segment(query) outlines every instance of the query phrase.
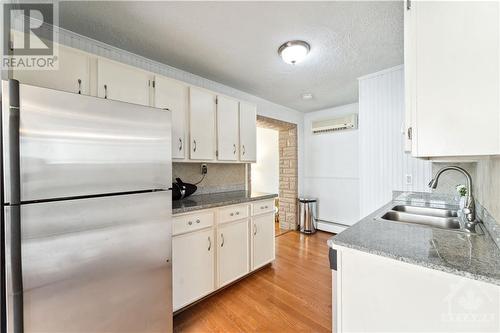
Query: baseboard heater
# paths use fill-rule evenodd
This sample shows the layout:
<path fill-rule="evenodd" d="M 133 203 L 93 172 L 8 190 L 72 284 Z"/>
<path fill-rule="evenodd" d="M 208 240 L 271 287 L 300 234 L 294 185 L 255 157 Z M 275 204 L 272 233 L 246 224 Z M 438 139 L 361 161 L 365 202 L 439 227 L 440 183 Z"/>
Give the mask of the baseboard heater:
<path fill-rule="evenodd" d="M 343 224 L 344 223 L 335 222 L 319 219 L 315 219 L 315 220 L 317 223 L 320 222 L 331 224 L 342 227 L 351 227 L 351 225 Z"/>

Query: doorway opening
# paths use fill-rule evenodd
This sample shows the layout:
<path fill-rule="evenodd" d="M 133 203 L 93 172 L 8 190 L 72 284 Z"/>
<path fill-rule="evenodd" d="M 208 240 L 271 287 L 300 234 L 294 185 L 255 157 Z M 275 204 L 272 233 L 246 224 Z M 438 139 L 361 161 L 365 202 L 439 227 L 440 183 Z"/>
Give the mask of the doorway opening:
<path fill-rule="evenodd" d="M 253 191 L 259 192 L 278 193 L 278 197 L 276 201 L 277 211 L 275 225 L 276 236 L 280 235 L 291 230 L 296 230 L 297 226 L 298 165 L 297 138 L 297 125 L 295 124 L 257 115 L 257 163 L 253 164 L 251 168 L 251 187 Z"/>

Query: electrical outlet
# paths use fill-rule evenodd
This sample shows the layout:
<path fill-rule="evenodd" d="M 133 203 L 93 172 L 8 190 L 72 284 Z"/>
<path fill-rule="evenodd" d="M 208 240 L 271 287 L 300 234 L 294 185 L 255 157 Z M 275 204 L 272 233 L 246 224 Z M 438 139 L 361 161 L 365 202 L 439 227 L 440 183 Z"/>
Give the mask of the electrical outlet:
<path fill-rule="evenodd" d="M 405 178 L 406 180 L 406 185 L 412 185 L 412 175 L 410 174 L 406 174 Z"/>
<path fill-rule="evenodd" d="M 201 164 L 201 174 L 204 175 L 208 173 L 208 169 L 207 164 Z"/>

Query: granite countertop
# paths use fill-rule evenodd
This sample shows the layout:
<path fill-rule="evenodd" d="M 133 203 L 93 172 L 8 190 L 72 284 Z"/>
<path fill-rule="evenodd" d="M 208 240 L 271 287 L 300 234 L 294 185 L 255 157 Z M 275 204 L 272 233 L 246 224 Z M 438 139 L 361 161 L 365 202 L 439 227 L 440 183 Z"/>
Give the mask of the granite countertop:
<path fill-rule="evenodd" d="M 225 192 L 209 194 L 193 195 L 185 199 L 174 201 L 172 203 L 172 214 L 178 214 L 204 209 L 206 209 L 248 202 L 276 198 L 278 194 L 272 194 L 256 192 L 238 191 L 233 191 L 231 192 Z"/>
<path fill-rule="evenodd" d="M 328 240 L 329 246 L 337 245 L 354 249 L 445 272 L 487 282 L 500 285 L 500 249 L 495 243 L 486 229 L 482 225 L 485 235 L 473 235 L 411 224 L 391 222 L 379 219 L 382 214 L 396 204 L 424 205 L 431 207 L 442 207 L 443 205 L 428 203 L 418 203 L 393 200 L 351 227 Z"/>

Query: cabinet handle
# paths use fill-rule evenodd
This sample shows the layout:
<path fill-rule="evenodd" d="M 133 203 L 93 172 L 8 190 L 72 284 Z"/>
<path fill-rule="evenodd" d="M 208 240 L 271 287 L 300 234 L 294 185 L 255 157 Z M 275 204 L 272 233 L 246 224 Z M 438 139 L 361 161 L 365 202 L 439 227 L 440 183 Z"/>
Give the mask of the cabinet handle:
<path fill-rule="evenodd" d="M 192 221 L 188 221 L 188 225 L 192 225 L 194 223 Z"/>
<path fill-rule="evenodd" d="M 408 127 L 407 132 L 407 136 L 408 140 L 412 140 L 412 127 Z"/>
<path fill-rule="evenodd" d="M 179 149 L 178 147 L 179 151 L 181 151 L 183 146 L 182 140 L 183 139 L 179 138 Z"/>
<path fill-rule="evenodd" d="M 406 3 L 406 9 L 409 10 L 411 9 L 411 0 L 407 0 Z"/>
<path fill-rule="evenodd" d="M 225 246 L 224 245 L 224 237 L 222 233 L 221 232 L 221 238 L 222 240 L 221 247 Z"/>
<path fill-rule="evenodd" d="M 197 144 L 196 145 L 196 140 L 193 140 L 193 152 L 196 152 Z"/>
<path fill-rule="evenodd" d="M 255 223 L 254 224 L 254 233 L 252 234 L 256 235 L 257 233 L 257 227 Z"/>
<path fill-rule="evenodd" d="M 246 149 L 245 151 L 245 147 L 246 146 L 242 145 L 242 155 L 245 155 Z"/>
<path fill-rule="evenodd" d="M 78 94 L 81 94 L 81 79 L 79 79 L 77 80 L 78 84 Z"/>
<path fill-rule="evenodd" d="M 233 214 L 231 211 L 230 216 L 234 216 L 234 212 Z"/>
<path fill-rule="evenodd" d="M 105 95 L 104 98 L 107 99 L 107 86 L 105 83 L 104 88 Z"/>
<path fill-rule="evenodd" d="M 233 153 L 235 156 L 236 153 L 237 148 L 236 150 L 236 144 L 233 144 Z"/>
<path fill-rule="evenodd" d="M 196 223 L 199 224 L 200 222 L 199 218 L 198 220 L 197 218 Z"/>
<path fill-rule="evenodd" d="M 236 212 L 236 215 L 239 215 L 239 212 Z"/>
<path fill-rule="evenodd" d="M 209 235 L 208 240 L 209 244 L 208 249 L 208 251 L 210 251 L 212 246 L 211 239 Z"/>

